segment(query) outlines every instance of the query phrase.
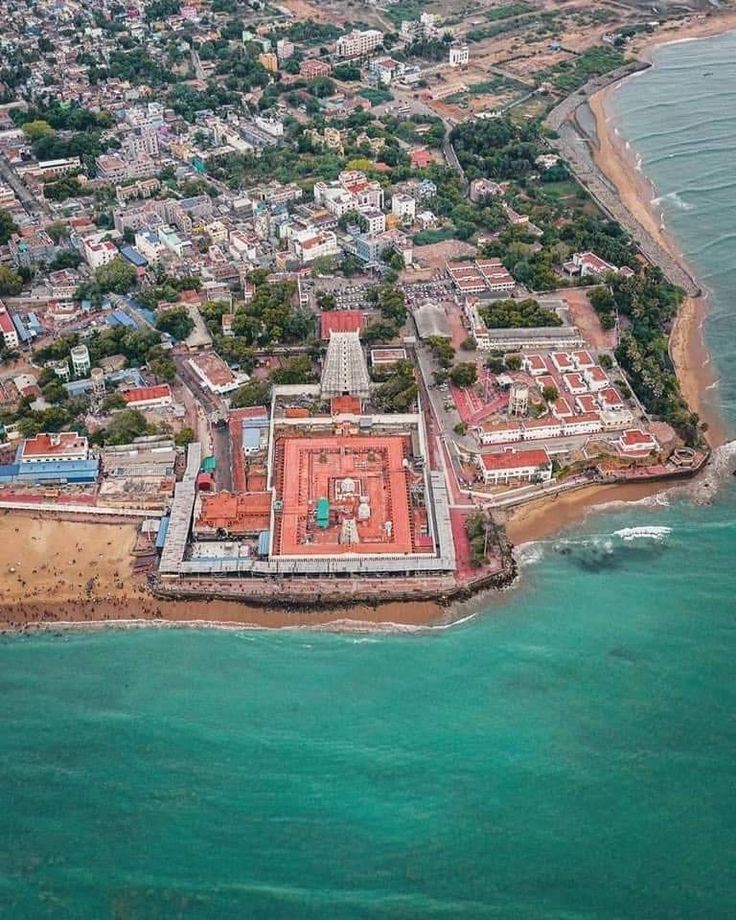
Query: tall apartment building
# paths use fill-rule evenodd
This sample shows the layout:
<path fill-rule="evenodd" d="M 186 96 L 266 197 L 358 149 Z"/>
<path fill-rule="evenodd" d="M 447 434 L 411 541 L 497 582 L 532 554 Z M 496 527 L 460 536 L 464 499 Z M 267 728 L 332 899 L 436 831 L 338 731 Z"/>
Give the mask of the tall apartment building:
<path fill-rule="evenodd" d="M 380 31 L 373 29 L 361 31 L 355 30 L 339 38 L 336 43 L 336 53 L 339 58 L 354 58 L 363 56 L 370 53 L 380 46 L 383 40 L 383 35 Z"/>

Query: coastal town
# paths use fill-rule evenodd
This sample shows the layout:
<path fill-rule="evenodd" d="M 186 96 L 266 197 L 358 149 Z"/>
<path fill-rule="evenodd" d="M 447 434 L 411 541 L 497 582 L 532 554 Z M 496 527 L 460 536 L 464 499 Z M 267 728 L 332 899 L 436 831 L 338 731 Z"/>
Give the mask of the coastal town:
<path fill-rule="evenodd" d="M 654 21 L 650 5 L 634 2 L 360 2 L 153 0 L 129 4 L 15 0 L 7 5 L 0 50 L 0 514 L 14 520 L 56 518 L 84 526 L 136 528 L 127 559 L 140 595 L 159 600 L 216 599 L 280 606 L 456 599 L 512 582 L 517 569 L 506 525 L 521 508 L 583 490 L 695 476 L 708 458 L 707 426 L 682 394 L 668 341 L 680 309 L 701 292 L 685 267 L 627 210 L 595 163 L 589 94 L 641 68 L 637 41 L 721 14 L 705 2 Z"/>

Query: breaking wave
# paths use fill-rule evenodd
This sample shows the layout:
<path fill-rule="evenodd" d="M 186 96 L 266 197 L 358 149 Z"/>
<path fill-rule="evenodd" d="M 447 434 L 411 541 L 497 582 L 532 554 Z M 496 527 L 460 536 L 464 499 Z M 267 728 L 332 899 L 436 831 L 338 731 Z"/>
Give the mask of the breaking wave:
<path fill-rule="evenodd" d="M 614 531 L 614 535 L 627 542 L 640 539 L 647 539 L 662 540 L 672 532 L 671 527 L 658 525 L 656 526 L 647 526 L 629 527 Z"/>

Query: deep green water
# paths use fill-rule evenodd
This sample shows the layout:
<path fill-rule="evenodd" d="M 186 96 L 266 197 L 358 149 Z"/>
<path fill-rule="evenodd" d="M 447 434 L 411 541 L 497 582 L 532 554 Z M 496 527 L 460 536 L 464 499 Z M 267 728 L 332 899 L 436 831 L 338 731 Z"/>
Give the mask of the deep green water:
<path fill-rule="evenodd" d="M 522 585 L 478 619 L 444 631 L 365 636 L 299 632 L 143 631 L 5 639 L 0 645 L 0 914 L 10 917 L 401 918 L 723 918 L 734 916 L 736 855 L 734 654 L 736 650 L 736 488 L 715 474 L 695 488 L 635 507 L 596 515 L 567 535 L 525 548 Z M 723 374 L 731 370 L 736 342 L 733 257 L 736 114 L 733 38 L 662 49 L 658 68 L 625 85 L 617 98 L 622 128 L 633 139 L 664 198 L 666 218 L 714 290 L 714 320 L 708 335 Z M 689 150 L 676 170 L 662 153 L 664 143 Z M 734 423 L 733 388 L 716 391 Z M 709 89 L 697 94 L 703 70 L 715 70 Z M 719 188 L 695 198 L 694 186 Z"/>

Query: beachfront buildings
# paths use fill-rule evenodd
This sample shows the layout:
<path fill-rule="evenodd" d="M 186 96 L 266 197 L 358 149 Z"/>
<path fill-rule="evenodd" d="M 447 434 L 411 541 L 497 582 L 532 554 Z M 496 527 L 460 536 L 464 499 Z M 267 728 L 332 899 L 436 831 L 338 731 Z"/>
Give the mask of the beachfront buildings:
<path fill-rule="evenodd" d="M 498 453 L 481 454 L 478 461 L 478 465 L 484 484 L 494 486 L 507 484 L 514 481 L 541 482 L 549 481 L 552 477 L 552 462 L 546 450 L 541 449 L 509 451 Z"/>

